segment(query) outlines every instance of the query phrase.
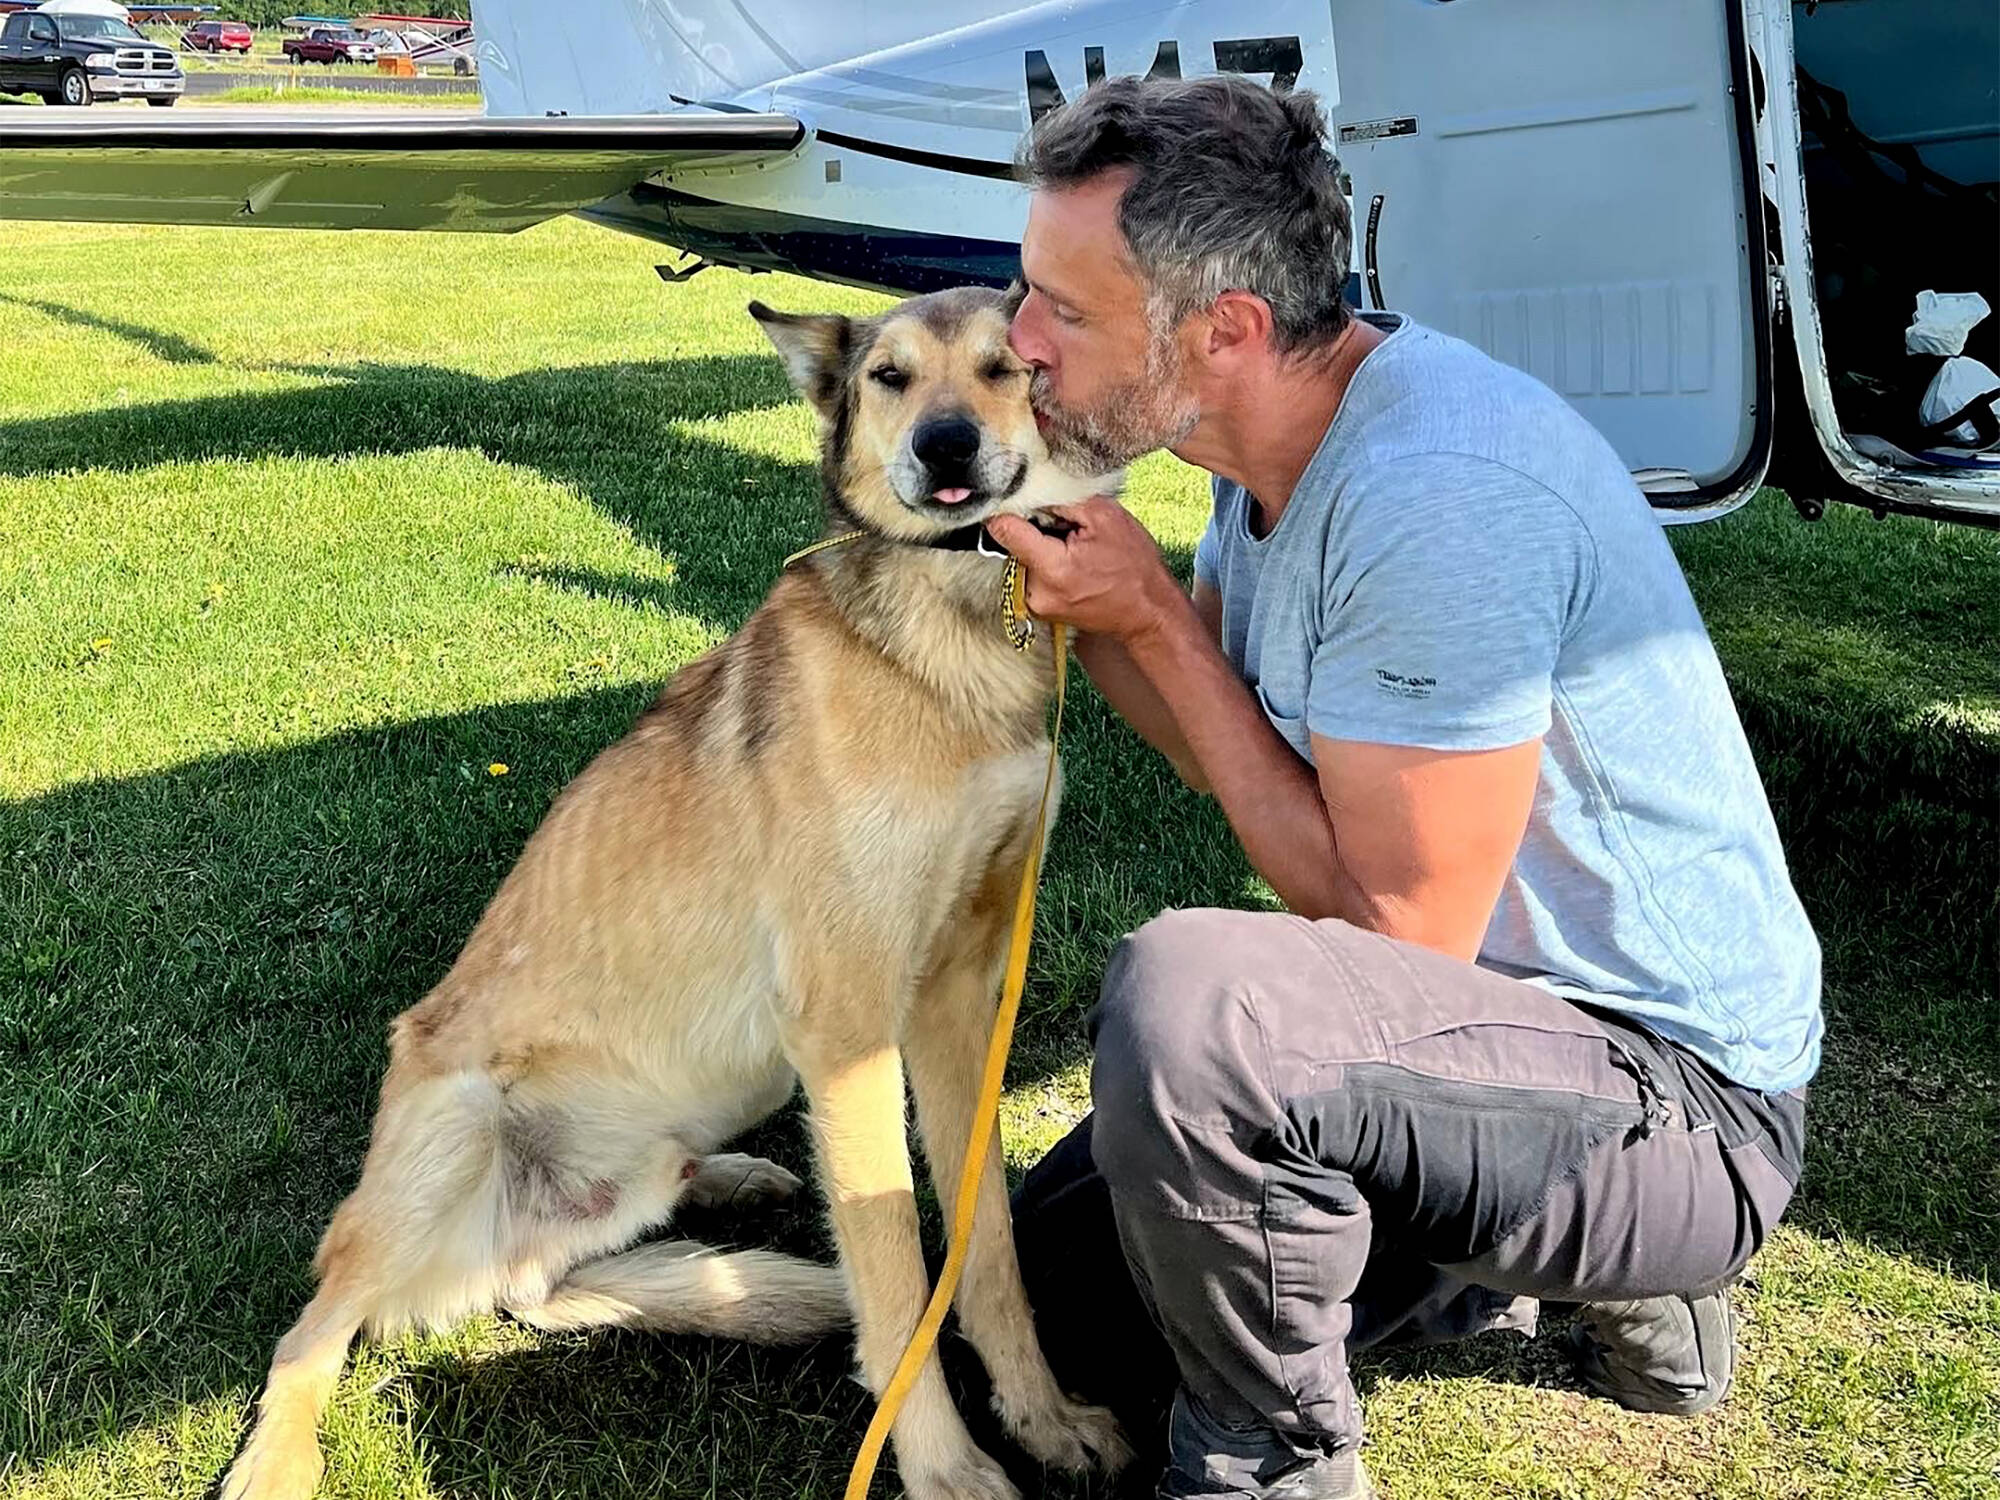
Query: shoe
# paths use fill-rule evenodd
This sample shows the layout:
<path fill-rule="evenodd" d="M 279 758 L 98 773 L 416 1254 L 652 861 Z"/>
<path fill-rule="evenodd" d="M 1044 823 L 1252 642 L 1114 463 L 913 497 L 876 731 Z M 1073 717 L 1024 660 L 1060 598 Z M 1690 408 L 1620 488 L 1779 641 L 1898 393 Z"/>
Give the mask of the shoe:
<path fill-rule="evenodd" d="M 1377 1494 L 1355 1449 L 1350 1446 L 1327 1452 L 1300 1452 L 1272 1429 L 1241 1430 L 1223 1426 L 1183 1389 L 1176 1395 L 1168 1427 L 1169 1463 L 1156 1492 L 1157 1500 L 1376 1500 Z"/>
<path fill-rule="evenodd" d="M 1633 1411 L 1690 1417 L 1719 1403 L 1731 1388 L 1735 1355 L 1735 1322 L 1726 1288 L 1703 1296 L 1671 1295 L 1633 1301 L 1583 1304 L 1570 1336 L 1579 1374 L 1587 1387 Z"/>

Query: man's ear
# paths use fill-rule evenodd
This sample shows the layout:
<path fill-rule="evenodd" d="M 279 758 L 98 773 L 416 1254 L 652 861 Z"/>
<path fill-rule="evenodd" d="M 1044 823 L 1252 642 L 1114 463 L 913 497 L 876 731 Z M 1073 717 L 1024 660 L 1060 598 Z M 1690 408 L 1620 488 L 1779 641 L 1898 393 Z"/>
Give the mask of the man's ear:
<path fill-rule="evenodd" d="M 776 311 L 758 301 L 751 301 L 747 309 L 780 354 L 792 385 L 823 415 L 831 415 L 838 407 L 854 333 L 849 318 L 836 314 L 789 314 Z"/>
<path fill-rule="evenodd" d="M 1241 354 L 1268 349 L 1275 325 L 1269 304 L 1257 294 L 1236 290 L 1226 290 L 1217 298 L 1208 311 L 1209 330 L 1207 343 L 1209 354 Z"/>

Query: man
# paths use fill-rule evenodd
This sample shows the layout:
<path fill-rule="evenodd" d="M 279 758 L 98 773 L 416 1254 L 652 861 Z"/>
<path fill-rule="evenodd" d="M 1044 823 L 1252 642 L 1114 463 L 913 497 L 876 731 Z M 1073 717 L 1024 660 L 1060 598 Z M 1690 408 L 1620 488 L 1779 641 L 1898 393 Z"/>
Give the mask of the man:
<path fill-rule="evenodd" d="M 1030 611 L 1076 627 L 1078 657 L 1111 704 L 1219 806 L 1288 913 L 1170 911 L 1120 943 L 1094 1015 L 1093 1117 L 1034 1171 L 1016 1201 L 1017 1235 L 1052 1353 L 1095 1400 L 1145 1384 L 1137 1333 L 1113 1336 L 1122 1295 L 1165 1335 L 1174 1382 L 1160 1497 L 1369 1495 L 1349 1348 L 1533 1324 L 1538 1299 L 1580 1305 L 1578 1351 L 1586 1384 L 1636 1410 L 1696 1413 L 1731 1382 L 1734 1332 L 1725 1291 L 1787 1204 L 1799 1176 L 1805 1092 L 1820 1054 L 1819 948 L 1790 884 L 1763 790 L 1702 622 L 1649 506 L 1607 442 L 1535 380 L 1406 318 L 1344 307 L 1350 223 L 1314 99 L 1222 78 L 1103 83 L 1039 123 L 1020 153 L 1034 195 L 1022 253 L 1027 292 L 1012 329 L 1052 448 L 1108 468 L 1161 446 L 1214 474 L 1214 509 L 1187 597 L 1138 523 L 1108 498 L 1077 507 L 1061 540 L 1014 520 L 990 528 L 1027 566 Z"/>

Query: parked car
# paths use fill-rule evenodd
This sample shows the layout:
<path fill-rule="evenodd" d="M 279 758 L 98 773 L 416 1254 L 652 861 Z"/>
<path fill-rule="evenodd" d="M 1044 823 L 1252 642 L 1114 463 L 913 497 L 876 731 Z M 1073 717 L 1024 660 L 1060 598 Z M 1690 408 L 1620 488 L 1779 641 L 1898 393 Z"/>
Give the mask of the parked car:
<path fill-rule="evenodd" d="M 29 12 L 10 13 L 0 24 L 0 93 L 39 93 L 48 103 L 83 106 L 101 98 L 144 98 L 151 106 L 171 106 L 185 90 L 185 75 L 172 50 L 148 40 L 126 22 L 103 14 Z"/>
<path fill-rule="evenodd" d="M 281 45 L 287 59 L 295 63 L 318 62 L 330 66 L 336 63 L 374 63 L 377 55 L 376 47 L 360 38 L 351 27 L 313 27 L 304 36 L 287 38 Z"/>
<path fill-rule="evenodd" d="M 204 20 L 188 27 L 181 37 L 181 45 L 190 50 L 214 53 L 239 52 L 247 56 L 252 49 L 253 32 L 245 22 Z"/>

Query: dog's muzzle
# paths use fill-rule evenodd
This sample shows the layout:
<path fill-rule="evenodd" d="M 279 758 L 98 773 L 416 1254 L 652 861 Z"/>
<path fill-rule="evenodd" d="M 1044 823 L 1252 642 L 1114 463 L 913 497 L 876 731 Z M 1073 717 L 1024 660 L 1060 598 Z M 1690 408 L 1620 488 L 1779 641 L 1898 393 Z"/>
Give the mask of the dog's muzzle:
<path fill-rule="evenodd" d="M 975 424 L 963 417 L 950 416 L 923 421 L 912 434 L 911 447 L 913 457 L 924 467 L 933 499 L 946 504 L 960 503 L 969 498 L 976 487 L 973 470 L 982 442 L 981 432 Z"/>
<path fill-rule="evenodd" d="M 899 498 L 912 509 L 940 519 L 949 515 L 954 522 L 970 521 L 982 504 L 1006 499 L 1020 488 L 1029 466 L 1022 455 L 1007 447 L 987 443 L 979 425 L 961 414 L 925 418 L 912 430 L 904 453 L 890 471 Z"/>

